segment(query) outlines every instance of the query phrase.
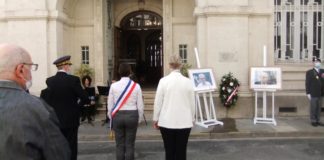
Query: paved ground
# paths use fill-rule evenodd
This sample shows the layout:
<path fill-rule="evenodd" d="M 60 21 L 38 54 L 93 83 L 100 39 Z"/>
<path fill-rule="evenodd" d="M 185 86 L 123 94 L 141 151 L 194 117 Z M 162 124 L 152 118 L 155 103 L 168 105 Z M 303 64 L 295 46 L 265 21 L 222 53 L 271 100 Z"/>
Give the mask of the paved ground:
<path fill-rule="evenodd" d="M 190 160 L 260 160 L 323 160 L 324 154 L 324 138 L 277 138 L 273 139 L 265 138 L 254 138 L 252 139 L 228 139 L 218 140 L 220 139 L 205 140 L 191 139 L 188 144 L 187 153 L 187 159 Z M 88 142 L 79 142 L 79 153 L 78 160 L 111 160 L 115 159 L 115 142 Z M 138 140 L 136 143 L 135 156 L 136 160 L 164 160 L 164 150 L 162 141 L 158 140 Z"/>
<path fill-rule="evenodd" d="M 270 124 L 254 124 L 252 119 L 223 119 L 224 126 L 217 126 L 206 128 L 195 126 L 192 130 L 191 134 L 190 139 L 217 139 L 240 138 L 247 138 L 270 137 L 324 137 L 324 127 L 315 127 L 311 126 L 308 117 L 289 117 L 287 118 L 276 118 L 277 126 Z M 107 136 L 109 130 L 107 124 L 102 126 L 100 121 L 96 121 L 93 126 L 89 124 L 85 123 L 80 126 L 79 131 L 79 141 L 109 141 Z M 150 120 L 147 125 L 141 124 L 138 130 L 137 135 L 137 139 L 142 140 L 161 140 L 161 136 L 159 131 L 152 128 L 152 123 Z M 324 120 L 324 117 L 321 119 Z"/>

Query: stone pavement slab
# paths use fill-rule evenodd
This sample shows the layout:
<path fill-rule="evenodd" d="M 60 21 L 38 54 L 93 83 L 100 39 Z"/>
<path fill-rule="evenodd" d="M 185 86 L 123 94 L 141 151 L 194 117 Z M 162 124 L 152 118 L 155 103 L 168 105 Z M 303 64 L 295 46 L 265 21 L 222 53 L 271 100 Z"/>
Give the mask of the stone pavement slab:
<path fill-rule="evenodd" d="M 308 117 L 281 117 L 276 119 L 277 123 L 277 126 L 270 124 L 254 124 L 252 119 L 234 119 L 228 118 L 219 120 L 224 122 L 224 126 L 213 126 L 208 128 L 204 128 L 199 126 L 194 126 L 191 132 L 190 139 L 212 139 L 235 138 L 245 138 L 272 137 L 276 138 L 283 137 L 324 137 L 324 127 L 320 126 L 316 127 L 311 126 Z M 108 123 L 102 126 L 102 122 L 96 121 L 93 125 L 86 123 L 81 124 L 79 131 L 79 141 L 111 141 L 108 137 L 109 128 L 108 127 Z M 161 140 L 161 136 L 160 132 L 152 127 L 152 121 L 148 121 L 148 124 L 142 123 L 139 127 L 137 133 L 137 139 L 148 140 Z"/>

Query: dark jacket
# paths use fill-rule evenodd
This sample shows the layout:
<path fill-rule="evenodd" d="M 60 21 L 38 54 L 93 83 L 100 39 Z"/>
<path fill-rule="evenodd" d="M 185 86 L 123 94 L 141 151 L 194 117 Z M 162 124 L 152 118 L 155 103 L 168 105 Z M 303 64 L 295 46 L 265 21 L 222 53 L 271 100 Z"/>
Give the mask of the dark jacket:
<path fill-rule="evenodd" d="M 0 159 L 3 160 L 53 160 L 70 160 L 70 148 L 68 147 L 68 143 L 62 134 L 58 126 L 59 122 L 52 108 L 38 98 L 27 93 L 16 83 L 11 81 L 0 81 Z"/>
<path fill-rule="evenodd" d="M 319 70 L 319 74 L 315 69 L 311 69 L 306 72 L 306 80 L 305 82 L 306 94 L 310 94 L 312 98 L 313 97 L 320 97 L 324 95 L 324 80 L 321 75 L 324 74 L 324 70 L 322 69 Z"/>
<path fill-rule="evenodd" d="M 61 124 L 61 128 L 71 128 L 79 126 L 80 110 L 80 106 L 78 104 L 78 99 L 81 99 L 81 103 L 90 103 L 87 93 L 83 90 L 81 86 L 80 80 L 77 76 L 69 75 L 64 72 L 58 72 L 55 76 L 50 77 L 46 80 L 47 88 L 41 95 L 42 98 L 46 100 L 47 103 L 51 105 L 54 109 L 56 113 Z"/>

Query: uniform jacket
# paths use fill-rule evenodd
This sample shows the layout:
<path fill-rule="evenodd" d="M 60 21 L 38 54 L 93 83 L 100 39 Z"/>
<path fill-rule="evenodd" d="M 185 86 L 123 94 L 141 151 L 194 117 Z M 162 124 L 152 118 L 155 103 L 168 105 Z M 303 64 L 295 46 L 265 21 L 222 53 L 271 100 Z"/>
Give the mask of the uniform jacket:
<path fill-rule="evenodd" d="M 78 99 L 81 99 L 81 102 L 86 103 L 90 103 L 87 93 L 82 89 L 80 81 L 78 77 L 72 75 L 68 75 L 67 73 L 58 71 L 55 76 L 50 77 L 46 80 L 47 88 L 46 95 L 42 94 L 41 98 L 42 97 L 47 97 L 46 100 L 54 109 L 56 113 L 61 124 L 61 128 L 70 128 L 79 126 L 80 110 L 80 105 L 78 105 Z"/>
<path fill-rule="evenodd" d="M 321 76 L 323 73 L 324 75 L 324 70 L 322 69 L 319 70 L 319 74 L 314 68 L 309 70 L 306 73 L 306 80 L 305 82 L 306 94 L 310 94 L 312 98 L 313 97 L 320 97 L 324 95 L 324 80 Z"/>
<path fill-rule="evenodd" d="M 192 82 L 186 77 L 181 74 L 179 70 L 175 70 L 168 75 L 162 78 L 159 83 L 158 86 L 154 103 L 154 107 L 153 120 L 158 121 L 158 125 L 166 128 L 175 129 L 191 128 L 193 125 L 195 113 L 195 106 L 194 91 Z"/>
<path fill-rule="evenodd" d="M 59 122 L 52 108 L 38 98 L 27 93 L 16 83 L 12 81 L 0 81 L 0 159 L 5 160 L 70 160 L 70 148 L 68 147 L 68 143 L 60 131 L 58 124 Z"/>

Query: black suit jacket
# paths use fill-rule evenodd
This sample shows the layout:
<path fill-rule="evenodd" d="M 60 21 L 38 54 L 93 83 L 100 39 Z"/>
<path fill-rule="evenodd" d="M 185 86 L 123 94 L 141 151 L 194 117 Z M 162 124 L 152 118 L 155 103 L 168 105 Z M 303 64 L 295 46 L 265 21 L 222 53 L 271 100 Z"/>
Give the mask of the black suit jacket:
<path fill-rule="evenodd" d="M 323 73 L 324 75 L 324 70 L 322 69 L 319 70 L 319 74 L 315 69 L 311 69 L 306 72 L 306 80 L 305 82 L 306 94 L 310 94 L 313 97 L 319 97 L 323 96 L 324 92 L 324 80 L 321 76 Z"/>
<path fill-rule="evenodd" d="M 47 90 L 41 94 L 46 101 L 53 107 L 61 124 L 61 128 L 71 128 L 79 126 L 80 110 L 80 106 L 78 104 L 78 99 L 81 99 L 81 103 L 90 103 L 87 93 L 83 90 L 81 86 L 80 80 L 77 76 L 69 75 L 64 72 L 57 72 L 56 76 L 49 77 L 46 81 L 47 86 Z"/>

